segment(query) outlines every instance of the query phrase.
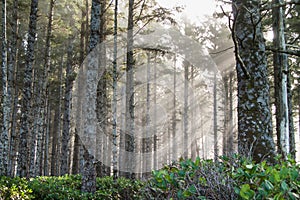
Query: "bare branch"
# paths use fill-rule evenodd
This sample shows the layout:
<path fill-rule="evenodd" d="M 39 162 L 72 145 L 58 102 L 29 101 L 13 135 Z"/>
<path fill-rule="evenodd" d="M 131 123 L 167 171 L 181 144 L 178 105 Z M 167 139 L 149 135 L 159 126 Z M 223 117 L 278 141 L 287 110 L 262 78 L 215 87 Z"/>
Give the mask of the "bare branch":
<path fill-rule="evenodd" d="M 300 57 L 300 50 L 282 50 L 271 47 L 266 47 L 266 50 L 273 51 L 271 52 L 283 53 L 296 56 Z"/>

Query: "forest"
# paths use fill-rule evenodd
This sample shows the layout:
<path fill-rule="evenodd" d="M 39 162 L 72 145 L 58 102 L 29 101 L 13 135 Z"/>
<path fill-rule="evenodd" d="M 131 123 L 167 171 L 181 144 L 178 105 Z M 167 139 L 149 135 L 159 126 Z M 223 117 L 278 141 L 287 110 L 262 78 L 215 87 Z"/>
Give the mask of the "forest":
<path fill-rule="evenodd" d="M 300 0 L 222 0 L 204 1 L 202 5 L 193 1 L 183 1 L 167 6 L 168 1 L 158 0 L 1 0 L 1 7 L 0 138 L 0 199 L 300 199 L 300 10 Z M 206 3 L 214 6 L 210 14 L 204 13 Z M 198 8 L 201 16 L 193 17 Z"/>

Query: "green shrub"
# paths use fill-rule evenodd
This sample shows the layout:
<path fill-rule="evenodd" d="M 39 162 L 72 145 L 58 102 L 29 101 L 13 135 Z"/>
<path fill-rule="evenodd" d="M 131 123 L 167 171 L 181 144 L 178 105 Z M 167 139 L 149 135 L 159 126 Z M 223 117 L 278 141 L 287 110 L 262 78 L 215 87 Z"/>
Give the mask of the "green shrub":
<path fill-rule="evenodd" d="M 31 199 L 33 198 L 32 191 L 28 186 L 28 183 L 26 179 L 17 177 L 18 178 L 12 178 L 1 176 L 0 179 L 0 199 L 3 200 L 26 200 Z"/>
<path fill-rule="evenodd" d="M 191 161 L 190 159 L 186 160 L 180 160 L 179 162 L 175 162 L 170 165 L 166 166 L 162 169 L 157 171 L 153 171 L 152 176 L 148 183 L 144 193 L 146 199 L 224 199 L 228 200 L 232 199 L 236 199 L 237 195 L 234 193 L 233 186 L 233 180 L 229 177 L 227 173 L 224 173 L 225 169 L 223 163 L 216 163 L 211 160 L 200 160 L 198 157 L 195 162 Z"/>
<path fill-rule="evenodd" d="M 291 158 L 285 161 L 278 157 L 276 158 L 277 162 L 275 165 L 271 165 L 264 161 L 260 163 L 255 163 L 248 159 L 237 155 L 229 157 L 225 156 L 220 157 L 220 162 L 214 162 L 211 160 L 202 160 L 197 158 L 195 162 L 188 160 L 181 160 L 165 167 L 161 170 L 153 171 L 152 176 L 144 190 L 144 196 L 148 199 L 215 199 L 225 200 L 234 199 L 269 199 L 280 200 L 289 199 L 293 200 L 300 199 L 300 174 L 299 176 L 300 166 Z"/>
<path fill-rule="evenodd" d="M 300 199 L 299 195 L 300 193 L 300 174 L 299 176 L 300 166 L 293 159 L 289 158 L 286 160 L 281 159 L 281 157 L 276 157 L 277 164 L 273 165 L 269 165 L 266 161 L 259 163 L 255 163 L 248 159 L 242 158 L 236 159 L 235 163 L 229 162 L 228 164 L 228 159 L 223 159 L 224 162 L 228 167 L 233 166 L 235 167 L 231 167 L 230 176 L 237 182 L 234 188 L 236 193 L 239 195 L 240 199 L 269 199 L 280 200 L 289 199 L 293 200 Z"/>

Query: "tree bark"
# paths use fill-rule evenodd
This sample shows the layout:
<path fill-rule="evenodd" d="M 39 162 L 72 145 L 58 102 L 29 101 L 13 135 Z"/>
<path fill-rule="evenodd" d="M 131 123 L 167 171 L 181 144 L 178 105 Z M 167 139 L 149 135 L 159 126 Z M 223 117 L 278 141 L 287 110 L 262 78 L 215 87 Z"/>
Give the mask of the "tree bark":
<path fill-rule="evenodd" d="M 24 77 L 24 83 L 22 101 L 21 119 L 20 138 L 19 151 L 18 174 L 21 177 L 29 177 L 29 168 L 28 170 L 30 156 L 29 158 L 28 140 L 31 133 L 30 121 L 31 119 L 31 104 L 32 92 L 31 88 L 32 82 L 32 77 L 34 57 L 34 49 L 36 37 L 37 12 L 38 10 L 38 0 L 31 0 L 31 7 L 29 25 L 26 56 L 25 68 Z"/>
<path fill-rule="evenodd" d="M 68 168 L 69 164 L 68 163 L 69 151 L 70 131 L 70 118 L 71 100 L 72 88 L 74 77 L 72 58 L 73 52 L 72 36 L 69 36 L 69 41 L 67 53 L 67 63 L 65 84 L 64 105 L 63 123 L 63 127 L 61 145 L 61 157 L 60 174 L 61 176 L 67 174 L 68 174 L 69 170 Z"/>
<path fill-rule="evenodd" d="M 133 12 L 134 0 L 129 0 L 128 15 L 127 39 L 127 55 L 126 78 L 126 98 L 125 121 L 125 151 L 130 153 L 126 153 L 125 163 L 124 164 L 128 167 L 125 173 L 125 177 L 134 179 L 134 175 L 133 170 L 134 172 L 135 159 L 133 155 L 135 150 L 135 145 L 134 122 L 134 116 L 135 118 L 134 109 L 134 72 L 133 43 L 133 28 L 134 24 L 133 17 Z"/>
<path fill-rule="evenodd" d="M 118 152 L 117 149 L 117 66 L 118 48 L 117 44 L 118 24 L 118 0 L 115 0 L 114 15 L 114 44 L 113 63 L 113 95 L 112 110 L 113 120 L 112 118 L 113 128 L 112 138 L 113 142 L 113 168 L 113 174 L 114 180 L 116 180 L 118 176 L 117 161 Z"/>
<path fill-rule="evenodd" d="M 2 133 L 0 136 L 0 175 L 8 175 L 8 165 L 9 153 L 8 155 L 9 149 L 9 135 L 10 109 L 11 111 L 10 101 L 11 97 L 10 84 L 8 80 L 8 75 L 9 71 L 7 63 L 7 45 L 6 24 L 6 0 L 2 0 L 2 54 L 2 61 L 1 65 L 2 73 L 2 78 L 3 100 L 3 120 Z"/>
<path fill-rule="evenodd" d="M 283 53 L 274 52 L 273 59 L 274 70 L 275 92 L 276 119 L 277 142 L 278 148 L 278 152 L 282 154 L 282 156 L 286 159 L 288 154 L 290 153 L 289 124 L 289 119 L 288 96 L 288 91 L 287 87 L 288 83 L 288 62 L 287 55 Z M 273 10 L 273 32 L 274 36 L 273 43 L 275 48 L 281 50 L 285 51 L 286 49 L 284 30 L 284 13 L 282 7 L 274 7 Z M 281 0 L 273 0 L 272 4 L 280 4 L 284 2 Z"/>
<path fill-rule="evenodd" d="M 85 98 L 85 103 L 83 106 L 83 112 L 85 112 L 87 117 L 84 119 L 83 134 L 86 137 L 92 136 L 90 137 L 96 136 L 96 129 L 97 131 L 96 123 L 97 119 L 96 112 L 96 104 L 98 76 L 98 69 L 99 63 L 93 58 L 89 57 L 87 63 L 87 75 L 88 79 L 87 79 L 85 84 L 86 88 L 85 87 L 86 93 L 90 95 Z M 94 193 L 96 190 L 96 170 L 94 165 L 95 161 L 95 157 L 85 146 L 84 151 L 84 167 L 82 177 L 82 183 L 81 192 L 90 192 Z M 101 5 L 100 0 L 92 0 L 91 17 L 90 30 L 89 53 L 90 53 L 95 49 L 97 45 L 100 41 L 100 35 L 99 33 L 100 27 Z"/>
<path fill-rule="evenodd" d="M 238 82 L 238 147 L 239 153 L 248 156 L 252 156 L 253 160 L 259 162 L 263 159 L 267 159 L 273 161 L 275 154 L 275 147 L 272 135 L 272 115 L 270 110 L 269 93 L 269 87 L 265 49 L 265 45 L 261 27 L 261 19 L 259 7 L 261 5 L 259 0 L 250 1 L 240 0 L 233 0 L 234 22 L 232 32 L 233 30 L 233 38 L 237 45 L 235 50 L 237 55 L 238 61 L 236 66 Z"/>

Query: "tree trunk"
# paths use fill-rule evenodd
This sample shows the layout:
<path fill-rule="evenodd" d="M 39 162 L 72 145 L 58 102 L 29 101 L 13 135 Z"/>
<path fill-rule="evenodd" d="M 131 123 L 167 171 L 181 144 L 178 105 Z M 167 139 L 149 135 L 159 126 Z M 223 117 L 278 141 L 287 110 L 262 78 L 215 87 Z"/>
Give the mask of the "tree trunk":
<path fill-rule="evenodd" d="M 217 111 L 218 111 L 217 106 L 217 84 L 216 71 L 214 74 L 214 78 L 213 95 L 213 119 L 214 123 L 213 127 L 214 131 L 214 159 L 216 163 L 218 159 L 218 126 L 217 119 L 218 121 L 217 114 L 218 114 Z"/>
<path fill-rule="evenodd" d="M 172 155 L 173 153 L 172 158 L 173 161 L 177 161 L 177 148 L 176 133 L 176 129 L 177 125 L 176 120 L 176 89 L 177 79 L 176 75 L 177 71 L 176 66 L 176 55 L 174 55 L 174 63 L 173 82 L 173 98 L 172 119 Z"/>
<path fill-rule="evenodd" d="M 30 123 L 31 117 L 31 104 L 32 92 L 31 88 L 32 82 L 32 77 L 34 57 L 34 48 L 36 37 L 37 12 L 38 10 L 38 0 L 31 0 L 31 7 L 29 25 L 28 37 L 27 46 L 26 57 L 24 77 L 24 84 L 22 100 L 21 120 L 20 137 L 19 151 L 18 174 L 21 177 L 29 177 L 29 168 L 28 170 L 29 162 L 29 153 L 28 140 L 31 133 Z"/>
<path fill-rule="evenodd" d="M 278 151 L 282 154 L 285 159 L 287 156 L 290 152 L 289 133 L 289 115 L 288 100 L 287 81 L 288 71 L 288 62 L 287 55 L 283 53 L 275 52 L 273 58 L 274 71 L 275 89 L 275 95 L 276 117 L 277 143 L 278 147 Z M 274 38 L 273 40 L 274 48 L 280 50 L 285 51 L 286 49 L 284 30 L 284 13 L 282 7 L 274 7 L 273 10 L 273 30 Z M 283 0 L 273 0 L 273 4 L 279 4 L 283 3 Z"/>
<path fill-rule="evenodd" d="M 67 174 L 68 174 L 68 168 L 69 164 L 68 163 L 69 151 L 70 131 L 70 117 L 71 101 L 72 87 L 74 76 L 73 72 L 72 59 L 73 51 L 72 36 L 69 36 L 69 41 L 67 53 L 67 63 L 65 84 L 64 105 L 63 123 L 63 127 L 61 145 L 61 157 L 60 174 L 61 176 Z"/>
<path fill-rule="evenodd" d="M 157 59 L 157 52 L 155 52 L 154 61 L 154 65 L 153 90 L 153 105 L 154 109 L 153 116 L 153 168 L 156 170 L 158 166 L 157 159 L 157 139 L 158 141 L 157 132 L 157 65 L 156 61 L 157 63 L 156 57 Z"/>
<path fill-rule="evenodd" d="M 113 134 L 112 132 L 113 140 L 113 162 L 113 174 L 114 180 L 116 180 L 118 176 L 117 171 L 118 171 L 117 166 L 117 152 L 118 154 L 117 147 L 117 62 L 118 52 L 117 48 L 118 48 L 117 44 L 118 24 L 118 0 L 115 0 L 114 17 L 114 44 L 113 63 L 113 97 L 112 108 L 112 112 L 113 120 L 112 118 L 113 128 Z"/>
<path fill-rule="evenodd" d="M 238 80 L 238 145 L 239 153 L 248 156 L 252 156 L 253 160 L 259 162 L 265 158 L 271 161 L 274 159 L 275 151 L 275 147 L 272 135 L 272 114 L 270 110 L 269 93 L 269 87 L 265 49 L 265 45 L 261 27 L 261 19 L 259 7 L 261 5 L 259 0 L 250 1 L 240 0 L 233 0 L 234 21 L 232 33 L 236 49 L 235 50 L 237 61 L 236 67 Z"/>
<path fill-rule="evenodd" d="M 228 152 L 228 146 L 227 144 L 229 136 L 229 108 L 228 110 L 229 106 L 228 107 L 229 103 L 229 87 L 228 85 L 229 75 L 226 70 L 223 75 L 224 91 L 224 126 L 223 141 L 223 155 L 226 155 Z"/>
<path fill-rule="evenodd" d="M 184 149 L 184 155 L 183 155 L 185 159 L 187 159 L 189 154 L 189 150 L 188 152 L 189 147 L 188 140 L 189 140 L 188 133 L 188 94 L 189 96 L 188 89 L 189 80 L 188 82 L 189 67 L 189 63 L 187 61 L 183 61 L 184 69 L 184 98 L 183 123 L 183 139 L 184 143 L 183 147 Z"/>
<path fill-rule="evenodd" d="M 18 47 L 18 30 L 19 32 L 18 25 L 19 20 L 18 17 L 18 0 L 14 0 L 13 5 L 12 17 L 13 17 L 11 25 L 12 27 L 11 39 L 9 51 L 8 69 L 13 70 L 9 74 L 9 81 L 11 85 L 12 93 L 12 98 L 13 100 L 11 104 L 11 110 L 12 114 L 11 118 L 10 145 L 10 158 L 9 162 L 8 175 L 12 176 L 13 178 L 15 175 L 15 168 L 17 160 L 17 141 L 18 143 L 16 132 L 17 116 L 17 112 L 18 108 L 17 108 L 19 92 L 18 89 L 16 82 L 17 75 L 16 75 L 18 71 L 17 63 Z"/>
<path fill-rule="evenodd" d="M 86 113 L 86 119 L 83 119 L 83 135 L 86 137 L 92 136 L 90 137 L 96 136 L 97 125 L 96 124 L 97 119 L 96 112 L 96 104 L 98 76 L 98 62 L 95 62 L 94 58 L 89 57 L 87 63 L 87 76 L 88 78 L 85 84 L 86 88 L 85 87 L 86 93 L 90 95 L 84 99 L 85 103 L 82 108 L 84 113 Z M 84 167 L 82 177 L 82 183 L 81 192 L 90 192 L 94 193 L 96 190 L 96 170 L 94 164 L 94 155 L 91 154 L 85 146 L 84 151 Z M 92 2 L 90 30 L 91 30 L 90 36 L 89 47 L 89 52 L 90 54 L 100 41 L 100 33 L 99 35 L 100 25 L 101 7 L 100 0 L 93 0 Z"/>
<path fill-rule="evenodd" d="M 10 112 L 11 108 L 10 103 L 11 97 L 10 84 L 8 80 L 8 75 L 9 71 L 7 63 L 7 45 L 6 24 L 6 0 L 2 0 L 2 61 L 1 65 L 2 73 L 2 77 L 3 99 L 3 120 L 2 133 L 0 136 L 0 175 L 4 175 L 7 176 L 8 174 L 8 162 L 9 156 L 8 158 L 9 148 L 9 132 Z"/>
<path fill-rule="evenodd" d="M 133 27 L 134 23 L 133 18 L 133 10 L 134 0 L 129 0 L 128 15 L 127 39 L 127 55 L 126 78 L 126 98 L 125 121 L 125 146 L 126 156 L 124 164 L 128 167 L 125 173 L 125 177 L 134 179 L 134 175 L 133 171 L 134 171 L 135 160 L 134 156 L 135 146 L 134 121 L 134 115 L 135 117 L 134 110 L 134 70 L 133 65 L 134 67 L 133 48 Z"/>

